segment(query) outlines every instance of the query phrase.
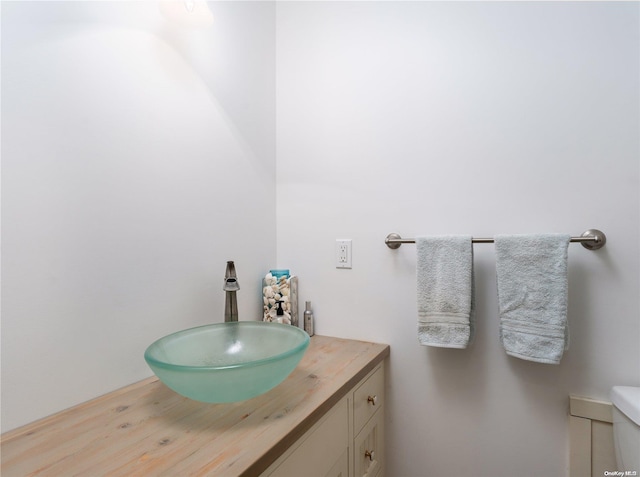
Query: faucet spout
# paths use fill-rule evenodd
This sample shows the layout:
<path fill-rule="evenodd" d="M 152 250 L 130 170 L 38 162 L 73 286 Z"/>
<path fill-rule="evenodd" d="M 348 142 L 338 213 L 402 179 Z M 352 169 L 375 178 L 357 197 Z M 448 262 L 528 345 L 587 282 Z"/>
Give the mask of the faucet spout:
<path fill-rule="evenodd" d="M 225 314 L 224 316 L 225 322 L 238 322 L 238 310 L 236 293 L 240 288 L 236 274 L 235 266 L 233 261 L 228 261 L 225 274 L 223 290 L 225 291 Z"/>

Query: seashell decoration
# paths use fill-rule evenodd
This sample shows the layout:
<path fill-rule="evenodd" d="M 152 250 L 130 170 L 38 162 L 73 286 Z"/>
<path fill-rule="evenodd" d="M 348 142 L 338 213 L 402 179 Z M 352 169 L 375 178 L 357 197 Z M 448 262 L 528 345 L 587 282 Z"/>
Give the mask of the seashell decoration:
<path fill-rule="evenodd" d="M 262 281 L 263 291 L 263 321 L 270 322 L 277 322 L 287 324 L 292 324 L 291 282 L 290 284 L 291 277 L 286 276 L 276 277 L 269 271 Z M 283 311 L 283 316 L 277 316 L 277 308 L 276 303 L 280 300 Z"/>

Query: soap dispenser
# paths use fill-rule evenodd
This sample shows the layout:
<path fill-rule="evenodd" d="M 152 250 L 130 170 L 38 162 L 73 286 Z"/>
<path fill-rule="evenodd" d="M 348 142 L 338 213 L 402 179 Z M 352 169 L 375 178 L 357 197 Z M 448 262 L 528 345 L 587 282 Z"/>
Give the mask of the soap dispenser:
<path fill-rule="evenodd" d="M 274 320 L 278 323 L 283 323 L 287 324 L 285 321 L 284 309 L 283 311 L 282 305 L 283 301 L 279 300 L 280 301 L 276 301 L 276 320 Z"/>

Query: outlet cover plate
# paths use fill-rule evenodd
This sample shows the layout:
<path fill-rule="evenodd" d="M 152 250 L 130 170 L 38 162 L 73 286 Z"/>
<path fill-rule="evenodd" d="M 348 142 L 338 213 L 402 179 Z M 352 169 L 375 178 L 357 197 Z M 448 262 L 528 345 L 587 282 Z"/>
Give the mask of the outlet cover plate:
<path fill-rule="evenodd" d="M 336 268 L 341 269 L 352 269 L 352 239 L 336 239 L 335 252 L 335 256 Z"/>

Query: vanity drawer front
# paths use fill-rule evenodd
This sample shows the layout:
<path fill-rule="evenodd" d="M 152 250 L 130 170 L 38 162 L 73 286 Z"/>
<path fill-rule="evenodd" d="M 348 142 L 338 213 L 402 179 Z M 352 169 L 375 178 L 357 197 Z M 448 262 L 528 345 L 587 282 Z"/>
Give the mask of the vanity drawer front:
<path fill-rule="evenodd" d="M 366 425 L 354 440 L 355 466 L 355 477 L 382 477 L 383 473 L 384 459 L 384 410 L 380 409 Z"/>
<path fill-rule="evenodd" d="M 369 420 L 377 410 L 383 407 L 384 401 L 384 369 L 380 365 L 354 392 L 353 406 L 354 408 L 354 434 L 358 434 L 362 428 Z"/>

